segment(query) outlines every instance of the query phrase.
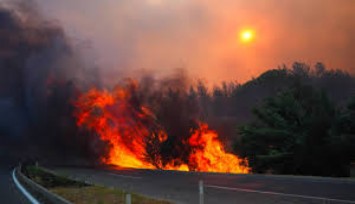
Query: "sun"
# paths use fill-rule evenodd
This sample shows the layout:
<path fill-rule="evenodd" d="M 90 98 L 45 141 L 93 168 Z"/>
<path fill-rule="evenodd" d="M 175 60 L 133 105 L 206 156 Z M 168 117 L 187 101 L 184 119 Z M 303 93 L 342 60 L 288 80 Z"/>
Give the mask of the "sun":
<path fill-rule="evenodd" d="M 241 42 L 245 43 L 249 43 L 253 41 L 255 38 L 255 31 L 254 31 L 250 29 L 245 29 L 241 31 L 240 34 L 240 38 Z"/>

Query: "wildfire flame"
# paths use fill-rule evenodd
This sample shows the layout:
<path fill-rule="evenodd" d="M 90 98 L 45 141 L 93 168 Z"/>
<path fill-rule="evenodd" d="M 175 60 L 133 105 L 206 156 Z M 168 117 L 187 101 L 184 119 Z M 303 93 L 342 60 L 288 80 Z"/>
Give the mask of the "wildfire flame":
<path fill-rule="evenodd" d="M 155 153 L 153 161 L 147 157 L 147 146 L 152 140 L 159 145 L 166 141 L 169 136 L 163 128 L 159 125 L 153 112 L 145 105 L 132 103 L 132 95 L 128 87 L 117 86 L 112 92 L 93 89 L 81 95 L 75 103 L 76 111 L 77 125 L 88 129 L 98 135 L 101 140 L 109 144 L 109 150 L 107 155 L 103 155 L 101 161 L 106 164 L 111 164 L 126 167 L 151 169 L 155 169 L 159 168 L 167 170 L 194 171 L 217 172 L 242 173 L 249 173 L 248 160 L 242 159 L 235 155 L 226 152 L 221 142 L 219 141 L 217 133 L 209 129 L 207 124 L 200 123 L 199 128 L 191 131 L 191 137 L 183 144 L 191 146 L 191 152 L 188 157 L 188 162 L 184 162 L 176 159 L 164 164 L 159 153 Z"/>

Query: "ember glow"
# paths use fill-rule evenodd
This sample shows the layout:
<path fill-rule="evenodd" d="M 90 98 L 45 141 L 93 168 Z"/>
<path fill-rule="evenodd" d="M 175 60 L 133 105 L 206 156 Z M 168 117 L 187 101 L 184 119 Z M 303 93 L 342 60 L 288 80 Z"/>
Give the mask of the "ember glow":
<path fill-rule="evenodd" d="M 250 170 L 247 161 L 225 151 L 223 144 L 219 141 L 217 133 L 209 129 L 208 125 L 201 122 L 199 122 L 198 128 L 191 129 L 191 135 L 183 144 L 189 146 L 190 151 L 186 160 L 178 159 L 163 160 L 159 148 L 169 137 L 164 127 L 160 125 L 155 115 L 147 105 L 137 102 L 133 90 L 137 88 L 138 84 L 132 83 L 127 86 L 117 86 L 112 92 L 93 89 L 81 95 L 75 104 L 76 108 L 76 116 L 78 126 L 85 128 L 98 135 L 100 139 L 108 144 L 109 150 L 107 154 L 103 155 L 101 161 L 105 164 L 111 164 L 123 167 L 188 171 L 223 172 L 236 173 L 249 173 Z M 147 149 L 153 150 L 149 155 Z M 185 152 L 180 152 L 182 156 Z"/>

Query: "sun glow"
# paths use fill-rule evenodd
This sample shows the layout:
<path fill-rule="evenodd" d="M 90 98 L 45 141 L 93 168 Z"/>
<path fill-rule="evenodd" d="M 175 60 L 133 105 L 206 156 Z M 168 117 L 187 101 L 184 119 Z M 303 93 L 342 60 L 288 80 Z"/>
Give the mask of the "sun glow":
<path fill-rule="evenodd" d="M 253 30 L 249 29 L 244 29 L 246 30 L 242 30 L 240 33 L 240 38 L 241 42 L 245 43 L 249 43 L 253 41 L 255 37 L 255 32 Z"/>

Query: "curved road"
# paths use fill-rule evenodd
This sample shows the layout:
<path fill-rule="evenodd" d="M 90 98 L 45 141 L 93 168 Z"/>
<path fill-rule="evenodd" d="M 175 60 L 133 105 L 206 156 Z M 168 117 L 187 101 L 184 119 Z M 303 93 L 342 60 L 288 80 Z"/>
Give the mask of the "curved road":
<path fill-rule="evenodd" d="M 64 174 L 76 179 L 83 180 L 93 183 L 111 187 L 115 187 L 153 197 L 166 199 L 179 203 L 193 204 L 198 203 L 199 194 L 199 188 L 198 184 L 201 179 L 204 183 L 204 194 L 205 204 L 256 203 L 254 204 L 263 203 L 311 203 L 328 204 L 355 203 L 355 179 L 342 179 L 307 177 L 277 176 L 253 175 L 240 175 L 186 172 L 150 170 L 101 168 L 102 169 L 84 168 L 51 168 L 56 172 Z M 30 203 L 17 188 L 14 183 L 12 177 L 12 172 L 13 168 L 16 164 L 15 159 L 6 158 L 0 155 L 0 203 L 13 204 L 28 204 Z"/>
<path fill-rule="evenodd" d="M 12 173 L 13 169 L 16 165 L 16 160 L 7 158 L 4 158 L 3 155 L 0 155 L 0 203 L 9 204 L 30 204 L 30 203 L 27 199 L 18 189 L 15 185 L 15 184 L 12 178 Z"/>
<path fill-rule="evenodd" d="M 199 188 L 198 184 L 201 179 L 204 183 L 205 204 L 257 203 L 263 204 L 270 203 L 318 203 L 322 204 L 355 203 L 355 179 L 341 179 L 329 178 L 307 177 L 281 176 L 251 175 L 236 175 L 207 173 L 164 171 L 160 171 L 129 169 L 103 169 L 81 168 L 51 168 L 55 171 L 79 180 L 85 180 L 89 182 L 106 186 L 115 187 L 157 198 L 161 198 L 173 201 L 176 203 L 189 203 L 194 204 L 198 203 Z"/>

